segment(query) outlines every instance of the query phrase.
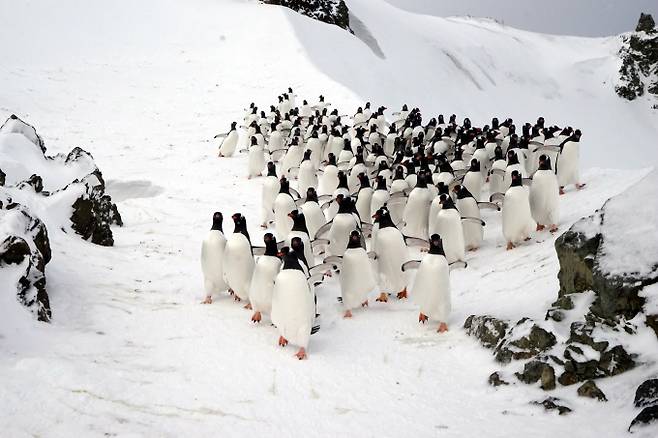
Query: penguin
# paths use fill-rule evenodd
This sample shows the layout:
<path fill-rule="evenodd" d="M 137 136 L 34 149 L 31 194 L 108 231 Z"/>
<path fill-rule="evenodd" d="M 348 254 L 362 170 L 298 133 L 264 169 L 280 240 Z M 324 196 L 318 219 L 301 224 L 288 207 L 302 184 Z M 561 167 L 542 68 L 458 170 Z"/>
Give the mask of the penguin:
<path fill-rule="evenodd" d="M 339 277 L 341 290 L 342 302 L 345 309 L 344 318 L 352 318 L 352 310 L 361 306 L 366 307 L 368 304 L 368 294 L 376 288 L 376 284 L 369 258 L 365 250 L 362 246 L 362 237 L 359 231 L 353 230 L 350 235 L 347 247 L 342 258 L 342 266 Z"/>
<path fill-rule="evenodd" d="M 427 185 L 425 174 L 422 173 L 418 176 L 416 185 L 409 194 L 404 210 L 403 216 L 404 226 L 403 231 L 405 235 L 422 239 L 427 239 L 428 227 L 428 220 L 429 210 L 431 202 L 430 195 Z"/>
<path fill-rule="evenodd" d="M 307 150 L 312 151 L 310 158 L 314 167 L 317 169 L 320 165 L 322 156 L 322 143 L 318 136 L 318 131 L 313 129 L 310 137 L 307 143 Z"/>
<path fill-rule="evenodd" d="M 438 213 L 442 208 L 442 201 L 440 195 L 443 194 L 449 195 L 449 187 L 445 184 L 443 182 L 439 182 L 436 186 L 437 194 L 434 196 L 430 205 L 428 220 L 428 234 L 434 234 L 436 231 L 436 221 L 438 217 Z"/>
<path fill-rule="evenodd" d="M 276 239 L 272 233 L 266 233 L 264 236 L 265 252 L 256 262 L 250 285 L 249 294 L 249 300 L 253 310 L 252 321 L 256 323 L 261 322 L 262 314 L 271 314 L 273 292 L 275 279 L 281 267 L 281 262 L 278 252 Z"/>
<path fill-rule="evenodd" d="M 371 203 L 373 195 L 373 190 L 370 184 L 369 178 L 363 173 L 361 173 L 358 175 L 361 186 L 357 194 L 356 209 L 362 222 L 371 223 Z"/>
<path fill-rule="evenodd" d="M 410 189 L 409 185 L 404 178 L 404 167 L 401 166 L 396 167 L 393 179 L 391 183 L 390 192 L 391 197 L 389 205 L 388 205 L 390 214 L 394 223 L 398 224 L 402 222 L 406 204 L 408 201 L 406 194 Z M 394 198 L 392 197 L 397 193 L 395 202 L 392 202 Z"/>
<path fill-rule="evenodd" d="M 581 135 L 581 131 L 577 129 L 574 134 L 562 143 L 557 165 L 557 175 L 560 188 L 560 194 L 564 194 L 564 187 L 568 185 L 574 184 L 577 189 L 580 190 L 586 185 L 580 182 L 579 165 L 579 152 Z"/>
<path fill-rule="evenodd" d="M 444 194 L 441 195 L 442 207 L 437 216 L 435 233 L 443 236 L 443 245 L 448 263 L 465 260 L 465 249 L 463 225 L 461 215 L 450 196 Z"/>
<path fill-rule="evenodd" d="M 262 208 L 262 221 L 261 228 L 267 228 L 269 223 L 274 219 L 273 209 L 274 207 L 274 202 L 280 189 L 280 182 L 276 173 L 276 165 L 272 162 L 268 162 L 267 167 L 267 175 L 265 178 L 262 188 L 261 206 Z"/>
<path fill-rule="evenodd" d="M 314 238 L 319 229 L 326 224 L 326 218 L 319 204 L 316 190 L 310 186 L 307 190 L 305 200 L 301 207 L 301 211 L 306 219 L 307 228 L 310 236 Z"/>
<path fill-rule="evenodd" d="M 259 145 L 256 137 L 252 135 L 251 140 L 251 145 L 248 150 L 248 179 L 251 179 L 252 177 L 261 176 L 263 168 L 265 167 L 265 158 L 264 153 L 263 146 Z"/>
<path fill-rule="evenodd" d="M 293 222 L 289 216 L 290 212 L 296 209 L 296 205 L 292 196 L 290 193 L 289 182 L 283 175 L 280 180 L 280 187 L 279 192 L 275 199 L 273 208 L 274 212 L 275 228 L 277 237 L 282 240 L 286 239 L 292 227 Z"/>
<path fill-rule="evenodd" d="M 232 121 L 230 129 L 226 136 L 220 145 L 218 155 L 220 157 L 231 157 L 234 153 L 236 149 L 238 143 L 239 137 L 236 127 L 237 123 Z"/>
<path fill-rule="evenodd" d="M 304 214 L 296 209 L 289 213 L 289 217 L 293 220 L 293 226 L 286 240 L 287 246 L 292 247 L 292 238 L 298 237 L 302 242 L 304 246 L 303 258 L 308 268 L 314 266 L 314 258 L 311 245 L 311 241 Z"/>
<path fill-rule="evenodd" d="M 317 169 L 311 157 L 315 153 L 308 149 L 304 152 L 304 156 L 300 165 L 299 170 L 297 177 L 298 183 L 298 189 L 299 193 L 306 193 L 309 187 L 316 187 L 318 183 L 316 172 Z"/>
<path fill-rule="evenodd" d="M 520 171 L 514 170 L 511 175 L 511 186 L 506 192 L 503 200 L 502 213 L 502 224 L 503 234 L 507 243 L 507 250 L 513 249 L 515 245 L 524 240 L 529 240 L 531 232 L 535 225 L 531 215 L 528 190 L 522 184 L 522 177 Z"/>
<path fill-rule="evenodd" d="M 281 249 L 283 256 L 283 265 L 275 280 L 272 299 L 271 321 L 276 326 L 279 336 L 278 344 L 284 348 L 289 342 L 300 347 L 295 356 L 300 360 L 307 359 L 307 351 L 315 313 L 314 297 L 296 254 L 287 247 Z"/>
<path fill-rule="evenodd" d="M 235 225 L 234 232 L 227 238 L 224 254 L 224 279 L 230 289 L 233 293 L 236 301 L 245 300 L 249 299 L 249 294 L 250 284 L 255 264 L 253 256 L 251 243 L 247 229 L 246 220 L 239 212 L 232 216 Z"/>
<path fill-rule="evenodd" d="M 386 183 L 386 180 L 384 176 L 378 175 L 376 179 L 377 184 L 372 194 L 369 217 L 373 217 L 377 211 L 389 201 L 390 197 Z"/>
<path fill-rule="evenodd" d="M 411 289 L 412 297 L 420 307 L 419 322 L 424 323 L 430 318 L 439 321 L 438 333 L 448 332 L 448 321 L 451 309 L 451 299 L 449 275 L 449 266 L 444 251 L 441 238 L 438 234 L 433 234 L 430 239 L 430 247 L 428 252 L 421 261 Z"/>
<path fill-rule="evenodd" d="M 212 304 L 212 295 L 228 289 L 223 275 L 224 254 L 226 243 L 226 239 L 224 235 L 222 226 L 223 216 L 221 212 L 214 212 L 212 226 L 202 244 L 201 259 L 202 270 L 204 278 L 205 299 L 202 304 Z"/>
<path fill-rule="evenodd" d="M 323 172 L 319 180 L 318 187 L 318 191 L 319 195 L 332 195 L 336 189 L 338 185 L 338 169 L 336 165 L 336 161 L 334 153 L 329 153 L 328 158 L 328 162 L 324 168 Z"/>
<path fill-rule="evenodd" d="M 281 164 L 281 172 L 284 177 L 290 178 L 291 174 L 291 169 L 295 168 L 299 166 L 303 157 L 303 148 L 299 145 L 299 141 L 296 136 L 293 137 L 286 153 Z"/>
<path fill-rule="evenodd" d="M 374 216 L 378 224 L 378 229 L 376 234 L 373 238 L 375 241 L 374 245 L 376 252 L 378 278 L 381 291 L 378 302 L 388 302 L 388 292 L 397 293 L 398 298 L 403 298 L 407 296 L 407 274 L 401 271 L 401 266 L 409 260 L 408 250 L 403 235 L 396 227 L 391 218 L 390 212 L 386 207 L 382 207 Z"/>
<path fill-rule="evenodd" d="M 343 148 L 340 152 L 338 156 L 338 163 L 344 163 L 348 162 L 352 159 L 354 155 L 351 142 L 349 139 L 345 139 L 343 144 Z"/>
<path fill-rule="evenodd" d="M 480 163 L 476 158 L 471 160 L 469 169 L 463 178 L 462 185 L 467 188 L 472 195 L 476 201 L 480 201 L 481 197 L 481 191 L 484 180 L 481 170 Z"/>
<path fill-rule="evenodd" d="M 480 246 L 483 240 L 483 229 L 480 210 L 477 201 L 465 186 L 459 186 L 457 190 L 457 195 L 456 206 L 462 217 L 467 218 L 462 220 L 462 224 L 465 248 L 467 251 L 476 251 Z"/>
<path fill-rule="evenodd" d="M 507 154 L 508 162 L 505 172 L 503 187 L 506 192 L 511 185 L 512 179 L 512 174 L 515 170 L 520 174 L 521 180 L 527 176 L 525 167 L 519 160 L 517 153 L 513 150 L 509 150 Z"/>
<path fill-rule="evenodd" d="M 281 132 L 277 128 L 277 124 L 273 122 L 271 125 L 270 132 L 267 144 L 267 151 L 271 154 L 275 151 L 283 149 L 284 145 L 284 138 Z"/>
<path fill-rule="evenodd" d="M 558 226 L 557 226 L 559 215 L 559 187 L 556 175 L 551 168 L 551 162 L 548 156 L 542 154 L 539 158 L 539 164 L 538 169 L 534 174 L 530 188 L 529 199 L 532 217 L 537 223 L 536 231 L 542 231 L 547 225 L 551 233 L 557 232 Z"/>
<path fill-rule="evenodd" d="M 496 146 L 494 150 L 494 160 L 491 169 L 491 174 L 489 180 L 489 189 L 490 195 L 497 193 L 504 193 L 506 190 L 504 179 L 507 163 L 503 155 L 502 149 L 500 146 Z"/>
<path fill-rule="evenodd" d="M 359 147 L 357 153 L 351 161 L 350 164 L 350 168 L 348 178 L 348 187 L 351 193 L 357 191 L 360 186 L 360 179 L 359 174 L 368 172 L 367 168 L 364 162 L 363 155 L 363 148 Z"/>
<path fill-rule="evenodd" d="M 338 211 L 338 204 L 337 200 L 339 196 L 348 197 L 351 195 L 350 191 L 348 186 L 347 177 L 343 171 L 338 171 L 338 185 L 336 189 L 333 193 L 332 197 L 334 201 L 330 203 L 329 207 L 325 210 L 325 214 L 328 220 L 332 220 Z"/>
<path fill-rule="evenodd" d="M 329 243 L 327 250 L 328 255 L 342 256 L 346 250 L 349 238 L 349 234 L 352 230 L 360 228 L 360 222 L 354 212 L 354 204 L 352 198 L 348 196 L 343 198 L 339 205 L 338 211 L 331 224 L 328 237 Z"/>

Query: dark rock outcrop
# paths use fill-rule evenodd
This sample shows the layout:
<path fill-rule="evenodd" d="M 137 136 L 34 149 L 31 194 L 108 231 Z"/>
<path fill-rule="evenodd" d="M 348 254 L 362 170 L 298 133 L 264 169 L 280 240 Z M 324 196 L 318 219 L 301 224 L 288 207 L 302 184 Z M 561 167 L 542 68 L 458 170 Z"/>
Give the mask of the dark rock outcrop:
<path fill-rule="evenodd" d="M 658 33 L 655 27 L 655 22 L 650 14 L 641 14 L 639 21 L 634 33 L 624 37 L 623 44 L 619 53 L 622 61 L 622 65 L 619 71 L 619 81 L 615 89 L 618 95 L 628 100 L 632 100 L 644 95 L 645 91 L 654 96 L 658 96 L 658 80 L 655 76 L 658 72 Z"/>
<path fill-rule="evenodd" d="M 519 372 L 515 373 L 518 379 L 524 383 L 531 384 L 541 381 L 541 388 L 545 390 L 551 390 L 556 387 L 555 380 L 555 371 L 553 367 L 545 362 L 537 360 L 532 360 L 525 364 L 523 372 Z"/>
<path fill-rule="evenodd" d="M 345 0 L 263 0 L 263 3 L 283 6 L 291 9 L 301 14 L 326 23 L 335 25 L 351 32 L 349 17 L 349 10 L 344 1 Z"/>
<path fill-rule="evenodd" d="M 29 140 L 39 147 L 44 154 L 46 150 L 44 141 L 38 134 L 33 126 L 23 121 L 14 114 L 12 114 L 0 128 L 0 133 L 19 133 L 24 135 Z"/>
<path fill-rule="evenodd" d="M 488 380 L 489 384 L 495 387 L 497 387 L 503 385 L 509 385 L 509 383 L 502 378 L 499 372 L 495 372 L 490 375 Z"/>
<path fill-rule="evenodd" d="M 594 398 L 600 401 L 608 401 L 605 395 L 597 386 L 591 379 L 586 382 L 577 389 L 578 395 L 583 397 Z"/>
<path fill-rule="evenodd" d="M 468 335 L 476 337 L 486 348 L 495 348 L 505 335 L 508 327 L 508 323 L 491 316 L 482 316 L 470 315 L 464 323 L 464 327 L 466 330 Z"/>
<path fill-rule="evenodd" d="M 630 431 L 636 428 L 649 424 L 658 422 L 658 405 L 654 405 L 645 408 L 633 419 L 628 429 Z"/>
<path fill-rule="evenodd" d="M 6 175 L 0 168 L 0 186 L 4 186 L 6 181 Z"/>
<path fill-rule="evenodd" d="M 561 400 L 557 398 L 553 397 L 549 397 L 544 400 L 540 402 L 541 401 L 535 401 L 531 404 L 539 405 L 543 406 L 546 410 L 557 410 L 560 415 L 565 415 L 571 412 L 573 410 L 563 405 L 561 405 L 557 402 L 561 402 Z"/>
<path fill-rule="evenodd" d="M 512 359 L 517 360 L 528 359 L 536 356 L 540 353 L 548 350 L 556 344 L 556 339 L 553 334 L 538 326 L 534 322 L 528 318 L 524 318 L 519 321 L 507 332 L 502 340 L 497 346 L 495 350 L 495 356 L 497 361 L 503 363 L 509 363 Z"/>
<path fill-rule="evenodd" d="M 658 405 L 658 379 L 649 379 L 644 382 L 637 388 L 634 400 L 634 405 L 637 407 L 642 407 L 649 406 Z"/>

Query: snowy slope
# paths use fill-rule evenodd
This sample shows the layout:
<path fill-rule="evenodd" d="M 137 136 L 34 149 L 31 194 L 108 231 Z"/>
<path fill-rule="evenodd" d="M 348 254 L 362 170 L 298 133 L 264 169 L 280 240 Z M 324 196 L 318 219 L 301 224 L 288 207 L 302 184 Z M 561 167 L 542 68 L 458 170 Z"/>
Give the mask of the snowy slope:
<path fill-rule="evenodd" d="M 393 108 L 405 101 L 426 111 L 465 114 L 478 121 L 509 114 L 524 121 L 544 115 L 548 122 L 571 123 L 583 129 L 586 166 L 644 167 L 657 126 L 644 105 L 617 100 L 608 81 L 614 72 L 616 41 L 610 40 L 547 37 L 497 26 L 488 22 L 416 16 L 372 0 L 348 2 L 378 42 L 387 58 L 378 58 L 364 43 L 343 31 L 278 8 L 247 1 L 193 0 L 189 1 L 97 2 L 69 0 L 56 2 L 34 1 L 1 4 L 13 13 L 0 15 L 0 34 L 5 42 L 0 69 L 0 119 L 14 112 L 36 126 L 51 152 L 63 152 L 79 144 L 92 152 L 107 181 L 107 190 L 118 203 L 126 226 L 115 230 L 116 248 L 100 248 L 52 229 L 53 258 L 48 267 L 48 286 L 55 319 L 49 327 L 34 323 L 0 324 L 0 428 L 6 436 L 165 436 L 266 434 L 270 436 L 395 436 L 413 434 L 424 436 L 551 436 L 577 430 L 581 436 L 621 435 L 634 414 L 631 404 L 634 388 L 657 368 L 652 364 L 600 383 L 610 400 L 606 405 L 576 398 L 573 388 L 555 390 L 576 412 L 559 418 L 527 403 L 545 395 L 535 387 L 492 389 L 485 378 L 498 367 L 489 354 L 459 328 L 472 312 L 514 318 L 526 315 L 539 319 L 557 295 L 557 260 L 551 238 L 505 253 L 498 218 L 487 218 L 486 244 L 453 279 L 454 314 L 449 335 L 438 337 L 432 328 L 417 325 L 417 308 L 410 302 L 376 305 L 344 322 L 335 299 L 338 284 L 330 282 L 318 291 L 324 326 L 312 340 L 308 362 L 293 361 L 291 349 L 278 349 L 273 327 L 251 325 L 248 312 L 225 298 L 210 306 L 198 306 L 202 286 L 199 262 L 200 245 L 214 210 L 245 213 L 255 242 L 263 233 L 255 227 L 259 211 L 260 180 L 246 181 L 246 157 L 218 160 L 212 136 L 226 128 L 252 100 L 266 106 L 290 84 L 300 97 L 323 95 L 349 113 L 366 98 Z M 586 170 L 587 189 L 563 197 L 561 230 L 598 208 L 607 199 L 643 177 L 645 170 Z M 623 151 L 617 154 L 619 134 L 612 120 L 625 126 Z"/>

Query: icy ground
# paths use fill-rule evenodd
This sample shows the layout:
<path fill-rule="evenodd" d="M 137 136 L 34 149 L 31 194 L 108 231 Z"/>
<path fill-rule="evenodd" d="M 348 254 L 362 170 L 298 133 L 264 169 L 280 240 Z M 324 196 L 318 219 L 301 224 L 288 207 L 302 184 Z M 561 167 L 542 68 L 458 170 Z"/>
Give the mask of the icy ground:
<path fill-rule="evenodd" d="M 340 318 L 335 280 L 318 289 L 323 329 L 312 337 L 308 361 L 293 361 L 291 348 L 279 349 L 273 327 L 250 324 L 250 313 L 227 298 L 201 307 L 200 245 L 214 210 L 245 213 L 255 243 L 263 233 L 257 229 L 261 181 L 246 181 L 246 157 L 218 160 L 212 136 L 225 130 L 251 100 L 265 106 L 290 84 L 300 97 L 323 95 L 347 112 L 367 99 L 396 109 L 402 97 L 430 112 L 458 113 L 461 117 L 472 106 L 475 121 L 509 113 L 532 120 L 542 113 L 548 121 L 583 127 L 587 189 L 561 197 L 561 231 L 642 177 L 647 170 L 602 170 L 590 166 L 645 167 L 654 163 L 655 154 L 648 157 L 658 125 L 644 105 L 619 101 L 590 77 L 612 77 L 616 67 L 609 41 L 539 37 L 512 29 L 498 30 L 499 38 L 515 38 L 557 50 L 575 47 L 566 63 L 550 73 L 573 79 L 583 94 L 565 98 L 558 83 L 535 82 L 528 69 L 515 70 L 516 75 L 490 67 L 498 82 L 479 91 L 463 71 L 429 56 L 442 42 L 442 35 L 413 36 L 431 72 L 409 69 L 407 80 L 393 80 L 405 42 L 386 35 L 391 6 L 368 10 L 369 0 L 348 2 L 388 57 L 380 60 L 362 42 L 346 33 L 276 8 L 251 2 L 194 0 L 102 3 L 68 0 L 60 2 L 1 2 L 0 34 L 6 42 L 0 67 L 0 119 L 14 112 L 37 127 L 51 153 L 67 151 L 78 144 L 93 153 L 127 226 L 115 230 L 115 248 L 101 248 L 50 228 L 53 259 L 46 269 L 54 319 L 50 326 L 6 315 L 23 311 L 18 304 L 2 299 L 0 314 L 0 428 L 2 436 L 333 436 L 556 436 L 567 433 L 579 436 L 621 436 L 634 415 L 632 400 L 636 386 L 657 371 L 648 337 L 635 350 L 648 365 L 597 383 L 610 399 L 604 404 L 576 397 L 574 388 L 559 388 L 550 394 L 564 399 L 575 412 L 563 418 L 527 403 L 547 395 L 533 385 L 492 389 L 485 378 L 499 367 L 488 352 L 459 328 L 468 315 L 480 312 L 514 320 L 526 315 L 540 320 L 557 294 L 557 258 L 547 232 L 512 252 L 504 251 L 498 216 L 486 214 L 485 246 L 468 260 L 469 268 L 452 276 L 454 311 L 449 334 L 439 336 L 432 327 L 418 325 L 416 307 L 410 302 L 374 303 L 349 322 Z M 466 28 L 481 46 L 492 32 L 475 21 L 419 17 L 418 29 L 433 25 L 456 38 Z M 620 119 L 631 134 L 627 144 L 587 140 L 594 129 L 615 131 L 607 121 Z M 317 60 L 332 43 L 349 54 L 344 72 Z M 485 60 L 508 56 L 498 42 L 459 55 Z M 590 59 L 589 50 L 605 58 L 571 66 L 572 58 Z M 437 87 L 432 74 L 455 80 Z M 414 15 L 405 13 L 401 19 L 412 28 Z M 559 107 L 569 110 L 557 120 Z M 476 80 L 486 74 L 474 69 Z M 504 99 L 514 89 L 518 95 Z"/>

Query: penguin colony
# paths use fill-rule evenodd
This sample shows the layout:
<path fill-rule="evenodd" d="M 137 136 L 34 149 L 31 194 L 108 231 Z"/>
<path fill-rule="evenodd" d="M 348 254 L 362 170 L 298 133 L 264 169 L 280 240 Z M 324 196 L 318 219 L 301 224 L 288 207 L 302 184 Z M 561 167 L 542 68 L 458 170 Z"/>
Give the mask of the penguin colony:
<path fill-rule="evenodd" d="M 297 104 L 294 92 L 289 88 L 268 111 L 259 111 L 254 102 L 247 108 L 243 126 L 233 122 L 228 132 L 214 137 L 220 139 L 219 157 L 231 157 L 237 151 L 248 154 L 248 178 L 263 176 L 261 227 L 267 229 L 262 246 L 252 243 L 243 214 L 233 214 L 234 233 L 224 235 L 222 212 L 214 212 L 212 227 L 202 245 L 202 267 L 207 305 L 212 302 L 212 295 L 227 291 L 253 311 L 252 322 L 260 322 L 266 314 L 279 333 L 279 345 L 293 344 L 299 348 L 295 357 L 305 360 L 310 336 L 319 329 L 317 302 L 314 289 L 326 278 L 338 274 L 344 317 L 351 318 L 355 309 L 368 306 L 368 293 L 379 290 L 378 302 L 387 302 L 392 293 L 400 300 L 410 297 L 420 306 L 419 323 L 435 320 L 441 333 L 446 331 L 451 308 L 449 270 L 466 267 L 465 252 L 477 250 L 483 242 L 485 225 L 480 210 L 489 209 L 502 213 L 502 232 L 509 250 L 529 239 L 533 232 L 557 231 L 559 220 L 559 197 L 569 185 L 582 190 L 579 174 L 579 144 L 582 133 L 569 127 L 546 126 L 542 116 L 534 124 L 524 123 L 519 134 L 512 119 L 492 119 L 491 124 L 476 128 L 467 117 L 460 125 L 453 113 L 446 122 L 442 114 L 424 124 L 420 110 L 405 105 L 388 120 L 383 106 L 373 111 L 369 102 L 352 116 L 342 115 L 320 96 L 318 102 Z M 414 281 L 410 282 L 409 271 L 417 269 Z"/>

